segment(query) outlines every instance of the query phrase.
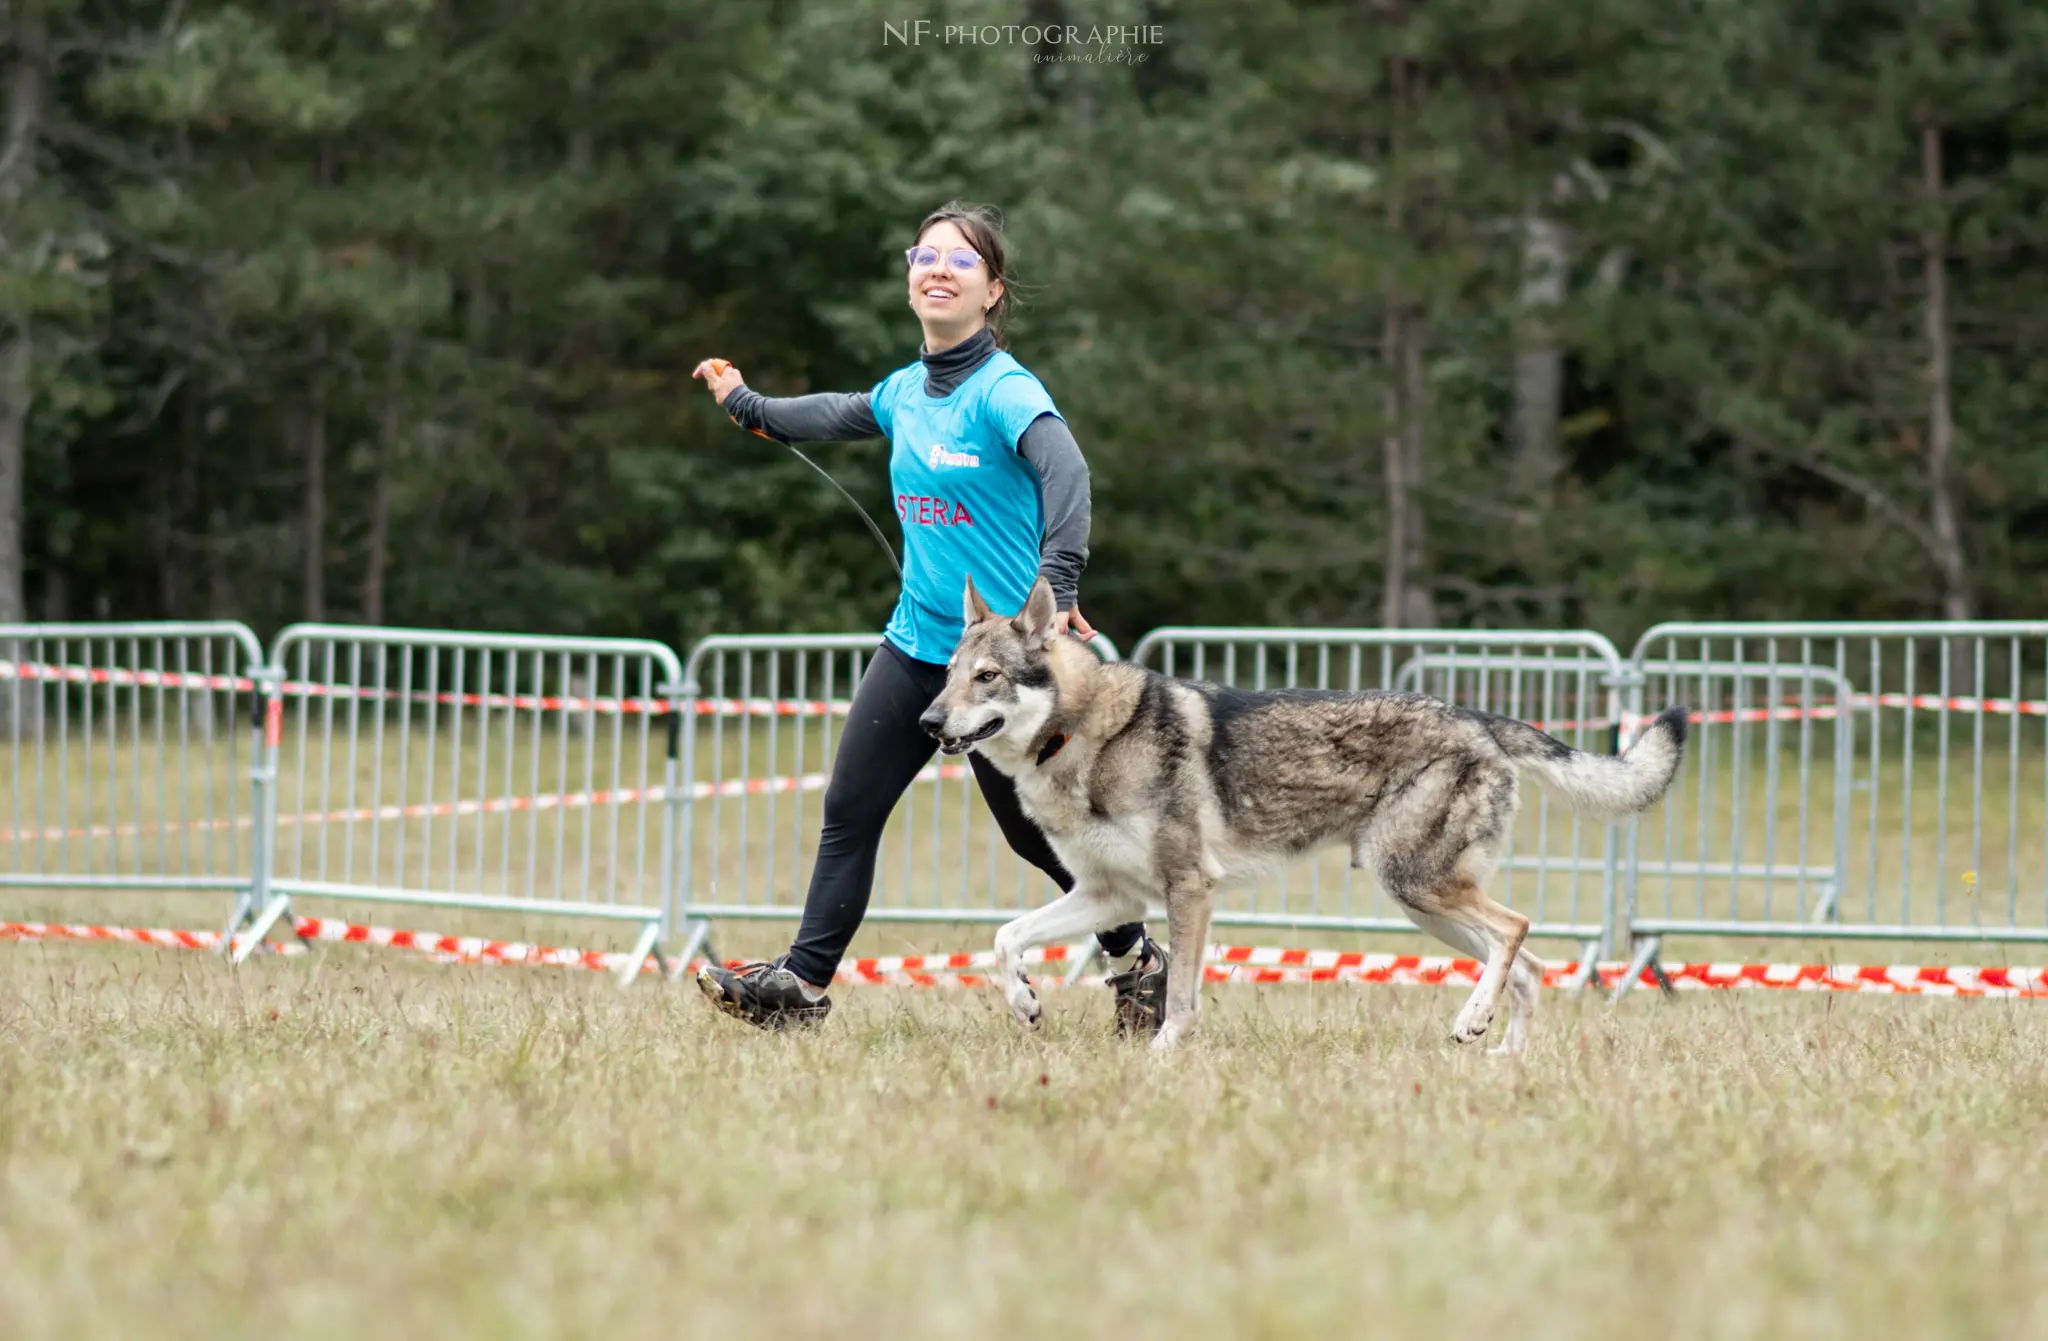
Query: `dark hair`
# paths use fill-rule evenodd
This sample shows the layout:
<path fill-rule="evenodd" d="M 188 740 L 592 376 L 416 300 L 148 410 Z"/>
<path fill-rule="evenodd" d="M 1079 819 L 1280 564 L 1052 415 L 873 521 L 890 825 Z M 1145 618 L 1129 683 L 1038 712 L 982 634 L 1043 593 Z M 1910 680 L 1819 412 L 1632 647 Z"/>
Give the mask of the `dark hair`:
<path fill-rule="evenodd" d="M 1003 293 L 987 314 L 987 323 L 998 347 L 1007 349 L 1006 325 L 1014 306 L 1013 287 L 1008 277 L 1006 251 L 1000 215 L 991 207 L 956 200 L 948 202 L 932 212 L 919 224 L 913 239 L 913 246 L 934 226 L 943 222 L 953 222 L 988 266 L 991 280 L 1003 282 Z"/>

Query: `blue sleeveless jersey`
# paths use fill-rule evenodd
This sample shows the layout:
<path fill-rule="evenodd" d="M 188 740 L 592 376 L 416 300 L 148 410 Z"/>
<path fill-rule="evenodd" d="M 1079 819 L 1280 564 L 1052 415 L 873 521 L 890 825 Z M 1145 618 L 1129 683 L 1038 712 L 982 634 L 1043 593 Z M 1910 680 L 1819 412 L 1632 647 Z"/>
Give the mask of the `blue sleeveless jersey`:
<path fill-rule="evenodd" d="M 1043 413 L 1058 413 L 1043 385 L 1008 353 L 998 350 L 946 398 L 933 399 L 925 392 L 927 373 L 921 361 L 900 369 L 877 385 L 870 396 L 873 415 L 892 445 L 889 474 L 904 541 L 902 591 L 884 635 L 911 659 L 941 664 L 949 659 L 962 633 L 965 583 L 969 575 L 992 608 L 1009 614 L 1020 611 L 1039 573 L 1044 506 L 1038 472 L 1016 449 L 1024 430 Z"/>

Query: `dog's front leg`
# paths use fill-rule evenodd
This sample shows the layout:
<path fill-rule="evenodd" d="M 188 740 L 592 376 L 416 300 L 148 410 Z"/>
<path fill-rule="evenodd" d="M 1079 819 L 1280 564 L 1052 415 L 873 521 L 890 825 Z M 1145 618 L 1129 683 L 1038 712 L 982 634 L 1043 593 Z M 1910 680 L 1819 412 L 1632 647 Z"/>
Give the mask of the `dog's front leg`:
<path fill-rule="evenodd" d="M 1016 1018 L 1028 1028 L 1036 1028 L 1043 1009 L 1024 972 L 1023 955 L 1032 948 L 1102 931 L 1131 919 L 1123 900 L 1105 898 L 1078 888 L 1050 903 L 1001 926 L 995 937 L 999 984 Z"/>
<path fill-rule="evenodd" d="M 1154 1051 L 1169 1051 L 1194 1030 L 1198 1021 L 1203 967 L 1212 908 L 1213 883 L 1201 871 L 1188 871 L 1169 878 L 1166 896 L 1171 957 L 1168 973 L 1166 1019 L 1151 1043 Z"/>

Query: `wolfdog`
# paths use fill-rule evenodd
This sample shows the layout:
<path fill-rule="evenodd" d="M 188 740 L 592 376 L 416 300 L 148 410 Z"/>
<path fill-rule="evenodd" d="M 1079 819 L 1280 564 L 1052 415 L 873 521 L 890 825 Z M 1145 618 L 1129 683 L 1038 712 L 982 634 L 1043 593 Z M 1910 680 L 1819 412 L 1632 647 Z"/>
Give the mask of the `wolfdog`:
<path fill-rule="evenodd" d="M 1518 802 L 1518 770 L 1527 769 L 1576 811 L 1605 821 L 1641 814 L 1663 797 L 1679 765 L 1686 733 L 1686 708 L 1665 709 L 1620 758 L 1580 752 L 1525 723 L 1412 693 L 1297 690 L 1252 692 L 1171 678 L 1127 663 L 1103 663 L 1077 640 L 1053 635 L 1054 596 L 1042 578 L 1013 618 L 992 611 L 968 579 L 963 632 L 940 694 L 919 720 L 948 756 L 974 750 L 1016 781 L 1021 801 L 1077 882 L 1070 893 L 1001 927 L 995 939 L 999 982 L 1018 1021 L 1035 1028 L 1042 1009 L 1021 965 L 1026 949 L 1137 920 L 1154 899 L 1165 903 L 1171 949 L 1165 1021 L 1152 1046 L 1169 1050 L 1193 1031 L 1198 1019 L 1203 954 L 1216 893 L 1321 849 L 1342 844 L 1416 924 L 1460 952 L 1485 961 L 1480 980 L 1452 1023 L 1452 1039 L 1468 1044 L 1486 1035 L 1504 990 L 1511 1000 L 1508 1025 L 1496 1052 L 1518 1052 L 1527 1044 L 1544 965 L 1524 947 L 1530 919 L 1495 902 L 1484 889 L 1509 834 Z"/>

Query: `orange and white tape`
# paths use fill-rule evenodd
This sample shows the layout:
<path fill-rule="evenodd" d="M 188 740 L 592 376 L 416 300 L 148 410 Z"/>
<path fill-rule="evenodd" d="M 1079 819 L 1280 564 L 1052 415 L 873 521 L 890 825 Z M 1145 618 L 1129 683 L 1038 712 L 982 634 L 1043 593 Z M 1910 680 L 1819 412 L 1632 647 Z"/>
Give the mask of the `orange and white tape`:
<path fill-rule="evenodd" d="M 0 922 L 0 941 L 68 941 L 139 944 L 168 949 L 218 950 L 223 942 L 222 932 L 207 930 L 180 930 L 116 927 L 79 924 Z M 284 954 L 303 954 L 307 947 L 298 943 L 266 944 L 268 951 Z"/>
<path fill-rule="evenodd" d="M 534 796 L 484 798 L 376 806 L 281 815 L 276 820 L 280 827 L 313 824 L 371 822 L 576 809 L 665 801 L 669 794 L 665 786 L 584 791 Z M 0 828 L 0 843 L 131 837 L 153 834 L 249 828 L 254 820 L 244 815 L 206 820 L 133 822 L 127 824 L 15 830 Z M 817 791 L 829 785 L 830 773 L 816 773 L 695 783 L 687 791 L 691 800 Z M 970 774 L 968 765 L 929 765 L 913 777 L 913 782 L 958 780 Z"/>
<path fill-rule="evenodd" d="M 371 686 L 285 680 L 277 686 L 282 697 L 362 702 L 397 702 L 518 711 L 660 716 L 670 714 L 670 702 L 663 698 L 512 694 L 394 689 Z M 257 683 L 246 676 L 160 670 L 104 668 L 87 665 L 0 661 L 0 679 L 123 687 L 253 693 Z M 696 716 L 792 716 L 799 717 L 844 716 L 850 708 L 850 699 L 808 700 L 715 697 L 692 699 L 688 710 Z"/>
<path fill-rule="evenodd" d="M 2048 967 L 1684 963 L 1661 966 L 1677 990 L 1771 989 L 1986 998 L 2048 998 Z M 1328 982 L 1471 987 L 1483 967 L 1476 960 L 1439 956 L 1212 945 L 1206 957 L 1204 980 L 1210 983 L 1294 984 Z M 568 967 L 616 973 L 627 965 L 627 954 L 376 927 L 332 919 L 298 918 L 292 927 L 302 942 L 351 943 L 419 952 L 440 962 L 475 965 Z M 835 980 L 843 985 L 885 985 L 942 988 L 977 988 L 991 985 L 994 962 L 993 953 L 985 951 L 843 960 Z M 14 922 L 0 924 L 0 941 L 66 941 L 140 944 L 173 949 L 216 950 L 222 945 L 220 932 Z M 1079 964 L 1086 958 L 1086 945 L 1049 946 L 1026 955 L 1025 963 L 1039 967 Z M 1602 986 L 1616 986 L 1627 966 L 1610 962 L 1595 967 Z M 1545 985 L 1556 987 L 1576 972 L 1576 963 L 1550 964 Z M 271 947 L 281 953 L 301 952 L 304 945 L 288 943 Z M 640 966 L 643 973 L 657 971 L 651 956 Z M 1645 970 L 1643 985 L 1654 985 L 1655 977 Z"/>
<path fill-rule="evenodd" d="M 286 680 L 278 686 L 282 696 L 293 698 L 404 702 L 524 711 L 662 716 L 671 712 L 668 700 L 662 698 L 513 694 L 437 691 Z M 0 661 L 0 679 L 149 688 L 188 688 L 215 691 L 253 692 L 257 685 L 247 676 L 181 671 L 106 668 L 77 664 Z M 1851 709 L 1892 708 L 1994 715 L 2048 716 L 2048 700 L 1891 692 L 1850 696 Z M 693 699 L 688 710 L 698 716 L 783 717 L 845 716 L 850 699 L 714 698 Z M 1798 704 L 1695 711 L 1688 716 L 1692 724 L 1732 724 L 1773 720 L 1828 719 L 1838 716 L 1839 706 L 1824 699 L 1808 707 Z M 1603 729 L 1615 723 L 1605 719 L 1530 723 L 1544 730 Z M 1633 729 L 1653 717 L 1624 714 L 1623 724 Z M 1782 680 L 1797 681 L 1803 677 L 1788 669 Z"/>
<path fill-rule="evenodd" d="M 1668 963 L 1660 966 L 1677 990 L 1754 988 L 1924 995 L 2048 998 L 2048 969 L 2032 967 L 1698 963 Z M 1204 979 L 1211 982 L 1280 983 L 1337 982 L 1474 986 L 1483 966 L 1476 960 L 1438 956 L 1221 946 L 1212 948 Z M 1563 961 L 1546 967 L 1545 986 L 1557 987 L 1575 975 L 1580 965 Z M 1602 986 L 1618 985 L 1627 966 L 1615 961 L 1594 966 Z M 1655 974 L 1645 969 L 1640 985 L 1656 986 Z"/>

